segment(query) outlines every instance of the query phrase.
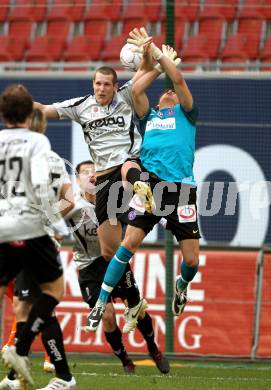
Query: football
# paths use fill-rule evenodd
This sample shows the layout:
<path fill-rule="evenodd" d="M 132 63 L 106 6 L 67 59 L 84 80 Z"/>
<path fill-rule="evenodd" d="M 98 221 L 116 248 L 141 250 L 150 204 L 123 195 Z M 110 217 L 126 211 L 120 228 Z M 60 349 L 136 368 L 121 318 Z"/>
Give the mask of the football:
<path fill-rule="evenodd" d="M 126 43 L 122 48 L 120 52 L 120 61 L 123 66 L 127 69 L 134 72 L 138 69 L 142 58 L 142 54 L 133 52 L 132 49 L 137 47 L 135 45 L 128 43 Z"/>

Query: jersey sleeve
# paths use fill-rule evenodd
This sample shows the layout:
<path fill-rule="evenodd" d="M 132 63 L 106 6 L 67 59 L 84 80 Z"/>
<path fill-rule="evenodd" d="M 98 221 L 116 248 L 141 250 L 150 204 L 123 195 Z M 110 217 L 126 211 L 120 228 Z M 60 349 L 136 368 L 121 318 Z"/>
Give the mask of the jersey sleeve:
<path fill-rule="evenodd" d="M 56 158 L 59 172 L 61 172 L 61 183 L 64 184 L 71 184 L 70 176 L 69 175 L 66 168 L 64 160 L 59 155 L 54 152 L 55 158 Z"/>
<path fill-rule="evenodd" d="M 121 97 L 129 106 L 133 107 L 132 93 L 131 92 L 132 82 L 130 79 L 129 81 L 125 83 L 122 87 L 119 88 L 118 93 Z"/>
<path fill-rule="evenodd" d="M 145 116 L 141 118 L 138 118 L 137 116 L 137 120 L 139 131 L 142 137 L 144 136 L 145 131 L 147 122 L 149 118 L 149 116 L 151 113 L 151 108 L 149 108 L 149 109 Z"/>
<path fill-rule="evenodd" d="M 44 184 L 49 182 L 50 173 L 48 161 L 47 156 L 51 149 L 49 141 L 47 137 L 39 133 L 36 141 L 33 148 L 32 152 L 32 156 L 30 161 L 31 181 L 34 187 Z"/>
<path fill-rule="evenodd" d="M 181 105 L 180 106 L 181 110 L 191 124 L 195 126 L 198 118 L 198 110 L 197 106 L 194 106 L 193 104 L 193 108 L 189 111 L 185 111 Z"/>
<path fill-rule="evenodd" d="M 84 96 L 86 97 L 80 97 L 67 100 L 60 102 L 53 103 L 53 105 L 57 111 L 60 119 L 70 119 L 80 123 L 79 108 L 81 103 L 85 101 L 88 97 L 89 96 Z"/>

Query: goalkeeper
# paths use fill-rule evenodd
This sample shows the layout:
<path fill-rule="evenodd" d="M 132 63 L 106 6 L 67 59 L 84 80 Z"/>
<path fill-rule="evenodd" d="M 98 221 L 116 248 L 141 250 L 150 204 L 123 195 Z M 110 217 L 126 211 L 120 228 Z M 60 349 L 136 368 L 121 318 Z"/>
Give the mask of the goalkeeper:
<path fill-rule="evenodd" d="M 167 222 L 167 228 L 172 231 L 179 243 L 183 256 L 180 273 L 176 281 L 175 294 L 172 304 L 173 315 L 179 316 L 183 311 L 187 302 L 187 287 L 197 273 L 199 253 L 199 229 L 197 221 L 196 188 L 193 172 L 197 111 L 194 105 L 191 93 L 181 73 L 176 66 L 180 61 L 174 49 L 163 44 L 163 52 L 153 44 L 151 39 L 143 28 L 130 31 L 131 39 L 127 40 L 137 45 L 137 51 L 144 49 L 142 68 L 150 69 L 133 84 L 132 91 L 134 106 L 140 122 L 141 128 L 145 132 L 140 154 L 142 165 L 142 170 L 149 171 L 149 180 L 156 205 L 156 211 L 152 214 L 143 213 L 138 206 L 138 198 L 133 206 L 122 218 L 128 225 L 124 239 L 110 263 L 105 276 L 99 298 L 89 317 L 89 321 L 92 322 L 92 330 L 96 330 L 98 324 L 102 316 L 109 295 L 121 276 L 127 264 L 145 237 L 159 220 L 164 216 Z M 158 101 L 157 109 L 151 109 L 145 91 L 163 70 L 167 73 L 173 84 L 175 90 L 168 90 L 163 92 Z M 159 63 L 153 68 L 151 57 Z"/>

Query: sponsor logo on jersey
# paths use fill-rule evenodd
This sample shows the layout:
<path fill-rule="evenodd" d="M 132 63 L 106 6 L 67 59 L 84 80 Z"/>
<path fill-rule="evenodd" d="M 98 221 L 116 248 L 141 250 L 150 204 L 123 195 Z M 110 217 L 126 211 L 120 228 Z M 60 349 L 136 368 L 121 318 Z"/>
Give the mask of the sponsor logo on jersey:
<path fill-rule="evenodd" d="M 123 128 L 125 125 L 125 121 L 123 116 L 116 116 L 118 117 L 101 118 L 89 123 L 88 126 L 89 130 L 95 130 L 96 128 L 100 128 L 106 126 L 111 126 L 116 125 L 119 127 Z"/>
<path fill-rule="evenodd" d="M 158 118 L 154 118 L 147 122 L 146 129 L 146 131 L 154 130 L 171 130 L 176 129 L 176 123 L 175 118 L 168 118 L 162 119 Z"/>

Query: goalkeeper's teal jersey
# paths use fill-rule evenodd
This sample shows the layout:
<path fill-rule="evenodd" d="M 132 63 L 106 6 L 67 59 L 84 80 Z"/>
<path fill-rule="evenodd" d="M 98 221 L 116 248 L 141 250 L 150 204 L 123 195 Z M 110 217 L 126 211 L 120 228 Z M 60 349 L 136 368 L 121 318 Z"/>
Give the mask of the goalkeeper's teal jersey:
<path fill-rule="evenodd" d="M 181 182 L 189 184 L 196 185 L 193 172 L 193 168 L 195 148 L 195 139 L 196 129 L 195 124 L 197 117 L 197 109 L 193 108 L 190 112 L 185 112 L 181 106 L 178 104 L 171 108 L 165 108 L 158 111 L 151 109 L 145 118 L 140 119 L 140 124 L 141 128 L 144 132 L 144 137 L 140 153 L 140 158 L 144 167 L 150 172 L 159 177 L 160 179 L 172 182 Z"/>

